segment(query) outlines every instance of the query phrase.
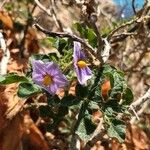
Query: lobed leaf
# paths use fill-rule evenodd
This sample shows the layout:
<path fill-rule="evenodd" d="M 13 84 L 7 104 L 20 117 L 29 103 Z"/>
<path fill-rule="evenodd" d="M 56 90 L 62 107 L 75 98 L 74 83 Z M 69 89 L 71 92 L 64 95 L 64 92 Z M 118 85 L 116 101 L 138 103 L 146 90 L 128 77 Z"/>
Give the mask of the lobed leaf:
<path fill-rule="evenodd" d="M 115 119 L 114 118 L 109 126 L 108 131 L 107 129 L 108 135 L 112 138 L 117 138 L 121 144 L 122 143 L 123 143 L 125 139 L 125 129 L 126 127 L 124 122 L 120 120 Z"/>
<path fill-rule="evenodd" d="M 20 82 L 28 82 L 29 81 L 28 78 L 27 78 L 24 76 L 20 76 L 14 73 L 9 73 L 11 74 L 8 74 L 4 76 L 0 75 L 0 84 L 5 84 L 3 85 L 8 84 L 10 84 Z"/>
<path fill-rule="evenodd" d="M 37 85 L 32 83 L 26 82 L 24 83 L 20 83 L 18 89 L 18 96 L 23 98 L 27 98 L 41 92 L 42 91 L 40 87 Z"/>
<path fill-rule="evenodd" d="M 96 126 L 92 121 L 89 115 L 87 115 L 83 118 L 81 119 L 83 120 L 81 120 L 79 125 L 76 131 L 75 132 L 83 141 L 87 142 L 91 139 L 92 135 L 96 128 Z"/>

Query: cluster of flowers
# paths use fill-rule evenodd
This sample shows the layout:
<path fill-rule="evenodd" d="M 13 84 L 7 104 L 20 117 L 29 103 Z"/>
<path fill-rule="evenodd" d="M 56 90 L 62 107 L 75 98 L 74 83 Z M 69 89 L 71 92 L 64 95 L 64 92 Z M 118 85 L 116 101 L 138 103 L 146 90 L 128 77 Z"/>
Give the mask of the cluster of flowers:
<path fill-rule="evenodd" d="M 60 87 L 61 88 L 66 87 L 68 84 L 69 83 L 67 79 L 62 73 L 57 64 L 53 62 L 48 62 L 44 63 L 43 61 L 39 60 L 34 60 L 32 63 L 33 70 L 32 74 L 32 78 L 34 82 L 38 85 L 42 87 L 50 93 L 50 94 L 54 95 Z M 81 44 L 78 42 L 74 42 L 74 43 L 73 62 L 75 71 L 77 75 L 77 78 L 80 84 L 82 85 L 86 84 L 87 80 L 91 78 L 92 76 L 92 72 L 88 66 L 88 65 L 86 62 L 86 57 L 82 50 L 81 49 Z"/>

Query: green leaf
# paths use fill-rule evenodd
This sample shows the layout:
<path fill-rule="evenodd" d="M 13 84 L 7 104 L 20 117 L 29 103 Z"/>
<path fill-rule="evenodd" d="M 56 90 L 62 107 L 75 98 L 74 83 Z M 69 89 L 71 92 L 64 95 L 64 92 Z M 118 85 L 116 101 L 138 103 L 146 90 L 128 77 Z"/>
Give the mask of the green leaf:
<path fill-rule="evenodd" d="M 50 106 L 40 106 L 39 108 L 40 116 L 43 117 L 53 117 L 54 115 L 53 111 L 51 110 Z"/>
<path fill-rule="evenodd" d="M 27 82 L 29 83 L 20 83 L 18 89 L 18 96 L 23 98 L 27 98 L 41 92 L 42 91 L 40 87 L 35 84 L 31 83 Z"/>
<path fill-rule="evenodd" d="M 104 111 L 105 115 L 106 115 L 110 117 L 113 116 L 114 112 L 113 108 L 112 107 L 108 107 L 105 109 L 105 113 Z"/>
<path fill-rule="evenodd" d="M 63 55 L 65 53 L 63 51 L 66 47 L 67 49 L 68 44 L 68 40 L 63 38 L 56 38 L 56 40 L 54 42 L 52 46 L 56 48 L 59 52 L 59 53 Z"/>
<path fill-rule="evenodd" d="M 77 97 L 79 97 L 83 98 L 87 96 L 88 94 L 88 87 L 86 86 L 82 86 L 81 84 L 77 84 L 75 88 L 75 92 Z"/>
<path fill-rule="evenodd" d="M 60 105 L 63 106 L 69 106 L 76 105 L 80 103 L 80 102 L 81 101 L 74 96 L 72 95 L 68 95 L 64 97 L 61 99 L 61 101 Z"/>
<path fill-rule="evenodd" d="M 125 129 L 126 127 L 124 122 L 116 119 L 115 119 L 113 120 L 112 120 L 111 124 L 109 126 L 108 131 L 107 129 L 108 135 L 112 138 L 117 138 L 121 144 L 122 143 L 123 143 L 125 139 Z"/>
<path fill-rule="evenodd" d="M 89 106 L 87 106 L 91 109 L 99 110 L 100 107 L 99 107 L 98 103 L 94 101 L 90 101 Z"/>
<path fill-rule="evenodd" d="M 83 25 L 79 23 L 75 23 L 74 26 L 81 35 L 81 37 L 82 37 L 88 40 L 89 44 L 93 47 L 97 47 L 97 37 L 93 30 L 93 29 L 86 27 L 88 26 L 83 26 Z"/>
<path fill-rule="evenodd" d="M 93 30 L 94 29 L 87 28 L 85 32 L 86 35 L 87 33 L 86 38 L 87 39 L 88 39 L 89 44 L 93 47 L 97 47 L 97 37 Z"/>
<path fill-rule="evenodd" d="M 126 88 L 123 94 L 122 100 L 123 99 L 124 100 L 123 105 L 130 105 L 132 102 L 134 97 L 132 92 L 130 88 Z"/>
<path fill-rule="evenodd" d="M 108 103 L 104 103 L 103 105 L 103 109 L 104 113 L 108 116 L 114 116 L 115 115 L 116 117 L 116 114 L 121 113 L 122 113 L 122 107 L 119 105 L 117 100 L 113 99 L 110 100 L 106 102 Z"/>
<path fill-rule="evenodd" d="M 52 52 L 46 55 L 40 54 L 38 54 L 32 55 L 30 58 L 30 60 L 31 64 L 33 60 L 41 60 L 45 62 L 54 61 L 55 63 L 58 59 L 58 57 L 56 53 L 54 52 Z"/>
<path fill-rule="evenodd" d="M 90 117 L 90 115 L 86 115 L 80 122 L 80 123 L 76 131 L 75 132 L 83 141 L 87 142 L 91 139 L 92 135 L 96 128 L 96 126 L 92 121 Z"/>
<path fill-rule="evenodd" d="M 85 37 L 85 30 L 80 23 L 79 24 L 78 22 L 74 24 L 74 26 L 79 33 L 80 33 L 82 37 Z"/>
<path fill-rule="evenodd" d="M 28 82 L 28 78 L 24 77 L 25 76 L 20 76 L 14 73 L 9 73 L 11 74 L 8 74 L 4 76 L 0 75 L 0 84 L 8 84 L 20 82 Z"/>
<path fill-rule="evenodd" d="M 51 131 L 51 133 L 53 129 L 54 131 L 58 126 L 60 122 L 64 119 L 64 116 L 68 114 L 68 107 L 66 107 L 60 106 L 58 110 L 58 113 L 54 113 L 53 119 L 53 123 L 48 125 L 47 127 L 47 131 Z"/>
<path fill-rule="evenodd" d="M 45 90 L 45 91 L 47 98 L 48 105 L 55 106 L 60 106 L 60 102 L 61 102 L 60 98 L 56 95 L 52 96 L 50 93 Z"/>

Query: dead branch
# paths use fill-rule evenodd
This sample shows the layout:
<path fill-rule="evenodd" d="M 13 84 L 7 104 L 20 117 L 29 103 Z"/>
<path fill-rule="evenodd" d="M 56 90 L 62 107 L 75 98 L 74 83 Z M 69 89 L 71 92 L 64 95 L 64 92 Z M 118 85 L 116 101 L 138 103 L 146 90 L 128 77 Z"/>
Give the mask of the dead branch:
<path fill-rule="evenodd" d="M 139 57 L 137 61 L 130 67 L 126 69 L 123 70 L 126 72 L 131 71 L 138 66 L 138 65 L 142 60 L 144 57 L 146 52 L 149 52 L 147 51 L 143 51 L 141 55 Z"/>
<path fill-rule="evenodd" d="M 150 103 L 150 101 L 145 101 L 147 102 L 144 102 L 140 110 L 139 108 L 139 112 L 138 110 L 137 113 L 138 116 L 142 114 L 148 106 Z M 133 116 L 130 121 L 131 124 L 134 124 L 137 118 L 138 117 Z"/>
<path fill-rule="evenodd" d="M 35 2 L 39 8 L 45 12 L 48 16 L 52 17 L 52 15 L 49 9 L 45 8 L 39 1 L 40 0 L 35 0 Z"/>
<path fill-rule="evenodd" d="M 148 101 L 150 100 L 150 89 L 148 89 L 148 91 L 141 97 L 130 105 L 129 111 L 133 110 L 131 109 L 134 108 L 134 109 L 136 112 L 136 114 L 139 110 L 144 109 L 142 107 L 144 106 L 145 107 L 143 104 Z"/>
<path fill-rule="evenodd" d="M 135 2 L 135 0 L 132 0 L 132 8 L 135 15 L 136 15 Z"/>
<path fill-rule="evenodd" d="M 120 30 L 128 26 L 132 25 L 132 24 L 137 22 L 139 18 L 136 18 L 132 20 L 121 25 L 115 29 L 111 31 L 107 38 L 109 42 L 111 39 L 112 37 L 113 39 L 113 35 Z"/>
<path fill-rule="evenodd" d="M 83 39 L 75 35 L 69 33 L 61 32 L 55 32 L 47 30 L 42 27 L 38 24 L 34 24 L 35 27 L 42 32 L 48 35 L 49 36 L 56 37 L 65 38 L 69 38 L 75 41 L 77 41 L 81 43 L 84 47 L 88 49 L 88 50 L 85 49 L 88 54 L 90 54 L 90 55 L 93 60 L 93 64 L 95 61 L 99 61 L 100 62 L 97 55 L 96 56 L 95 49 L 91 46 Z"/>

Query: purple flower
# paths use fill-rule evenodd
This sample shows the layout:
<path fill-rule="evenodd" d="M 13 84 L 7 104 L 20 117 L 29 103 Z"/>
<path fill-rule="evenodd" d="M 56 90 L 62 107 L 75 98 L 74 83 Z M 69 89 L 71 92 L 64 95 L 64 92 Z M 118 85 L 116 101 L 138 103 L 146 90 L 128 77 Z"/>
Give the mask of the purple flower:
<path fill-rule="evenodd" d="M 62 73 L 57 64 L 56 64 L 52 62 L 48 62 L 44 63 L 43 61 L 39 60 L 34 60 L 32 63 L 33 68 L 32 77 L 33 81 L 38 85 L 42 87 L 46 90 L 51 94 L 54 95 L 57 91 L 60 88 L 64 87 L 68 85 L 68 82 L 66 78 Z"/>
<path fill-rule="evenodd" d="M 88 66 L 85 60 L 86 60 L 86 56 L 85 55 L 81 49 L 81 44 L 78 42 L 74 42 L 74 49 L 73 58 L 74 66 L 77 76 L 79 83 L 82 85 L 86 84 L 88 79 L 90 79 L 92 76 L 92 72 Z"/>

